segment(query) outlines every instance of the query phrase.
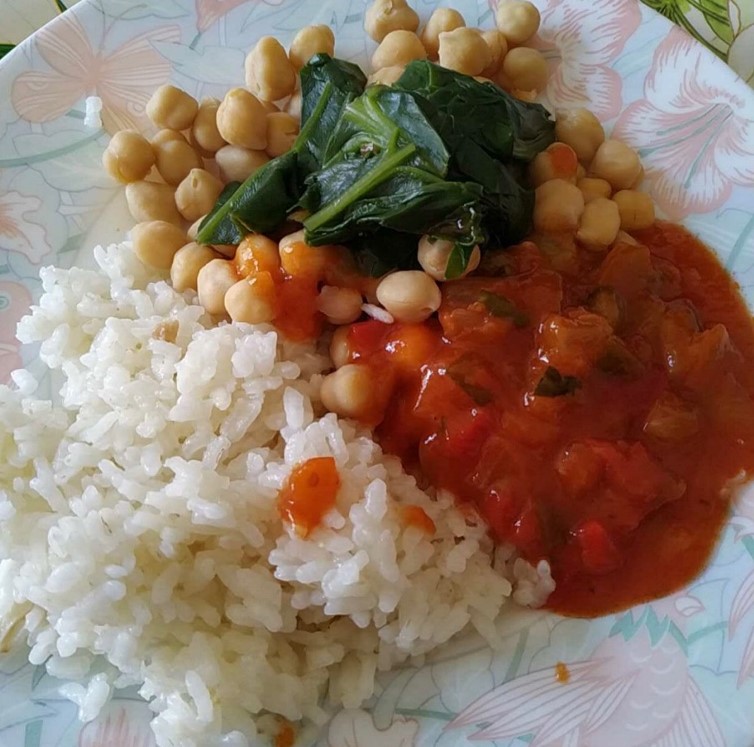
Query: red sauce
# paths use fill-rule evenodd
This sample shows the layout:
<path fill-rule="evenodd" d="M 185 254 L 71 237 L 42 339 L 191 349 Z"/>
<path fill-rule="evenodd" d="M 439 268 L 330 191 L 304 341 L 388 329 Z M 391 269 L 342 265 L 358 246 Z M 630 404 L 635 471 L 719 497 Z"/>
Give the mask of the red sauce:
<path fill-rule="evenodd" d="M 278 497 L 278 509 L 283 520 L 292 524 L 298 535 L 305 538 L 320 525 L 322 520 L 329 510 L 334 507 L 337 494 L 341 482 L 335 461 L 332 457 L 316 457 L 300 463 L 292 471 Z"/>
<path fill-rule="evenodd" d="M 512 248 L 506 256 L 503 277 L 473 277 L 445 284 L 438 318 L 423 325 L 380 325 L 374 321 L 353 325 L 348 337 L 353 359 L 376 368 L 384 389 L 391 388 L 377 432 L 383 446 L 435 486 L 445 488 L 483 514 L 496 541 L 513 543 L 528 561 L 549 560 L 558 586 L 547 605 L 567 615 L 595 616 L 669 593 L 696 577 L 709 557 L 729 509 L 728 485 L 737 476 L 754 472 L 754 335 L 751 318 L 734 284 L 712 253 L 680 226 L 661 223 L 636 235 L 641 244 L 618 243 L 606 255 L 579 250 L 572 242 L 544 238 Z"/>

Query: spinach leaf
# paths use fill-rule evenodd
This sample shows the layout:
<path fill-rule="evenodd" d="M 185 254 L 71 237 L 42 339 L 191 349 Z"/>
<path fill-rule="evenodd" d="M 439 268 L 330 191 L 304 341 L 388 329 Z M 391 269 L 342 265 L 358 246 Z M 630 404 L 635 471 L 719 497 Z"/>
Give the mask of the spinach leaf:
<path fill-rule="evenodd" d="M 472 140 L 463 141 L 453 156 L 453 169 L 463 178 L 481 185 L 483 190 L 482 203 L 485 214 L 485 226 L 491 242 L 497 246 L 507 246 L 522 240 L 530 231 L 534 202 L 534 191 L 523 184 L 523 178 L 516 179 L 515 171 L 500 161 L 489 156 Z"/>
<path fill-rule="evenodd" d="M 481 187 L 470 182 L 449 182 L 443 178 L 448 169 L 449 154 L 441 138 L 429 123 L 411 95 L 382 86 L 373 86 L 345 107 L 340 121 L 328 145 L 325 166 L 307 178 L 307 188 L 301 200 L 301 206 L 310 211 L 310 215 L 304 222 L 307 241 L 313 245 L 344 242 L 381 228 L 422 235 L 453 215 L 456 224 L 473 228 L 480 234 L 475 206 L 482 196 Z"/>
<path fill-rule="evenodd" d="M 492 245 L 505 246 L 520 241 L 530 230 L 535 193 L 529 187 L 523 164 L 554 140 L 554 124 L 543 106 L 519 101 L 491 83 L 481 83 L 470 77 L 440 67 L 428 61 L 414 61 L 408 65 L 396 86 L 412 94 L 429 121 L 436 128 L 451 151 L 449 179 L 475 182 L 483 186 L 482 209 L 485 214 L 485 227 Z"/>
<path fill-rule="evenodd" d="M 494 84 L 480 82 L 471 77 L 446 69 L 426 60 L 417 60 L 410 63 L 395 85 L 400 89 L 421 97 L 432 106 L 433 114 L 428 116 L 452 150 L 465 140 L 471 140 L 492 156 L 499 159 L 513 158 L 528 161 L 554 141 L 554 122 L 545 108 L 538 104 L 521 101 L 511 96 Z"/>
<path fill-rule="evenodd" d="M 545 372 L 534 390 L 534 394 L 538 396 L 551 397 L 561 396 L 574 393 L 581 385 L 580 380 L 576 377 L 568 375 L 562 375 L 556 368 L 549 366 Z"/>
<path fill-rule="evenodd" d="M 199 233 L 204 226 L 209 224 L 242 184 L 238 181 L 234 181 L 228 183 L 223 189 L 218 197 L 216 202 L 212 209 L 204 218 L 200 224 Z M 228 244 L 235 243 L 236 227 L 232 224 L 226 226 L 221 224 L 219 230 L 216 232 L 217 238 L 213 243 L 222 244 Z"/>
<path fill-rule="evenodd" d="M 448 215 L 457 215 L 456 224 L 466 226 L 472 237 L 481 236 L 480 216 L 475 207 L 481 196 L 481 189 L 473 183 L 446 182 L 432 175 L 412 167 L 394 169 L 384 166 L 391 172 L 383 183 L 373 183 L 381 174 L 381 170 L 372 172 L 343 193 L 343 197 L 331 203 L 304 221 L 307 242 L 313 245 L 344 242 L 383 227 L 414 235 L 414 253 L 417 246 L 417 237 L 425 233 L 444 236 L 447 232 L 441 232 L 434 227 L 442 226 Z"/>
<path fill-rule="evenodd" d="M 222 205 L 216 206 L 200 225 L 197 237 L 198 243 L 238 244 L 247 233 L 254 231 L 263 233 L 271 231 L 284 221 L 291 207 L 296 204 L 299 194 L 296 151 L 292 150 L 265 164 L 240 185 Z"/>
<path fill-rule="evenodd" d="M 324 162 L 324 154 L 333 133 L 338 126 L 344 107 L 363 92 L 366 85 L 366 77 L 358 66 L 349 62 L 332 58 L 325 53 L 314 55 L 300 72 L 302 99 L 301 130 L 293 147 L 300 155 L 302 174 L 309 174 Z"/>
<path fill-rule="evenodd" d="M 362 273 L 375 277 L 379 277 L 394 269 L 403 269 L 408 270 L 421 269 L 417 257 L 417 240 L 415 235 L 387 229 L 380 229 L 372 233 L 357 236 L 350 244 L 357 266 Z"/>
<path fill-rule="evenodd" d="M 238 243 L 249 231 L 264 232 L 272 230 L 285 220 L 288 213 L 297 203 L 303 190 L 303 182 L 306 175 L 320 166 L 323 153 L 345 105 L 364 90 L 366 78 L 358 66 L 348 62 L 333 59 L 324 53 L 314 56 L 301 71 L 302 99 L 302 128 L 291 150 L 264 165 L 239 186 L 233 195 L 217 202 L 213 210 L 201 224 L 197 239 L 201 243 Z"/>

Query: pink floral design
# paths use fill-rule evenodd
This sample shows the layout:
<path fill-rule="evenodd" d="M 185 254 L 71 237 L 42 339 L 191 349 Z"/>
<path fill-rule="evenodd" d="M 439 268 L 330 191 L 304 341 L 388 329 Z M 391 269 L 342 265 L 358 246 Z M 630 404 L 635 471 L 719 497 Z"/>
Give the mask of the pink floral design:
<path fill-rule="evenodd" d="M 537 670 L 498 687 L 470 705 L 447 728 L 481 725 L 469 738 L 473 740 L 509 739 L 529 733 L 535 734 L 530 747 L 604 747 L 658 747 L 670 745 L 704 745 L 708 747 L 724 747 L 725 741 L 712 709 L 689 672 L 685 654 L 675 639 L 667 634 L 654 645 L 647 627 L 643 627 L 627 641 L 620 634 L 607 639 L 597 647 L 591 660 L 567 664 L 569 680 L 561 683 L 552 667 Z M 702 608 L 698 601 L 691 598 L 679 605 L 675 599 L 674 613 L 688 616 Z"/>
<path fill-rule="evenodd" d="M 168 79 L 171 70 L 170 63 L 161 57 L 152 46 L 152 42 L 179 42 L 181 33 L 176 25 L 152 29 L 134 37 L 108 55 L 92 47 L 89 37 L 75 14 L 66 14 L 51 28 L 43 28 L 35 37 L 38 50 L 51 69 L 27 71 L 18 76 L 12 84 L 11 99 L 17 113 L 30 122 L 46 122 L 60 117 L 85 96 L 97 94 L 103 101 L 102 115 L 105 128 L 112 132 L 129 127 L 146 127 L 145 105 L 153 91 Z"/>
<path fill-rule="evenodd" d="M 728 199 L 734 184 L 750 186 L 754 180 L 754 108 L 725 81 L 720 81 L 719 67 L 700 45 L 678 28 L 674 28 L 657 48 L 650 71 L 644 82 L 644 98 L 628 106 L 616 124 L 614 135 L 640 149 L 651 193 L 670 219 L 678 220 L 694 213 L 709 212 L 723 205 Z"/>
<path fill-rule="evenodd" d="M 610 65 L 620 53 L 628 39 L 638 28 L 641 18 L 639 4 L 632 0 L 578 0 L 565 3 L 560 0 L 551 0 L 542 12 L 542 27 L 539 34 L 538 45 L 545 56 L 551 60 L 551 75 L 546 94 L 556 109 L 586 106 L 602 120 L 608 120 L 618 115 L 622 106 L 622 84 L 620 76 Z"/>
<path fill-rule="evenodd" d="M 19 353 L 20 345 L 15 335 L 18 321 L 28 312 L 32 299 L 31 295 L 26 287 L 18 283 L 7 281 L 0 281 L 0 383 L 8 382 L 11 372 L 21 367 L 23 363 Z"/>
<path fill-rule="evenodd" d="M 42 225 L 32 221 L 29 214 L 42 208 L 42 201 L 36 196 L 22 194 L 16 191 L 10 191 L 0 195 L 0 244 L 3 248 L 23 255 L 36 264 L 53 251 L 47 239 L 46 233 Z"/>
<path fill-rule="evenodd" d="M 110 714 L 104 719 L 99 719 L 89 724 L 82 729 L 78 742 L 78 747 L 154 747 L 154 738 L 149 728 L 131 721 L 125 709 L 121 709 L 115 714 Z"/>
<path fill-rule="evenodd" d="M 235 8 L 247 2 L 249 0 L 196 0 L 197 31 L 203 32 L 212 26 L 215 22 Z M 283 0 L 279 0 L 274 4 L 278 4 Z"/>
<path fill-rule="evenodd" d="M 331 721 L 328 733 L 328 747 L 383 747 L 387 744 L 391 747 L 413 747 L 420 726 L 416 720 L 399 717 L 395 717 L 388 729 L 377 729 L 370 714 L 360 709 L 350 709 L 339 712 Z"/>

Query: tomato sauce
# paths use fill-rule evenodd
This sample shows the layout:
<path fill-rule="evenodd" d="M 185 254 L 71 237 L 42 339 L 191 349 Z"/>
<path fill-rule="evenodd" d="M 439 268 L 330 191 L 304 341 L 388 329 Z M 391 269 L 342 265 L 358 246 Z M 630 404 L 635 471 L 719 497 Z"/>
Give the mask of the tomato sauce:
<path fill-rule="evenodd" d="M 422 325 L 352 324 L 348 337 L 351 360 L 377 368 L 386 406 L 375 419 L 380 443 L 430 484 L 447 490 L 482 514 L 495 541 L 513 543 L 527 561 L 549 560 L 557 586 L 547 606 L 566 615 L 596 616 L 670 593 L 697 576 L 707 561 L 729 511 L 731 481 L 754 472 L 754 334 L 751 318 L 733 282 L 710 251 L 680 226 L 659 223 L 603 254 L 579 249 L 571 240 L 536 237 L 497 256 L 495 275 L 471 277 L 445 284 L 438 317 Z"/>

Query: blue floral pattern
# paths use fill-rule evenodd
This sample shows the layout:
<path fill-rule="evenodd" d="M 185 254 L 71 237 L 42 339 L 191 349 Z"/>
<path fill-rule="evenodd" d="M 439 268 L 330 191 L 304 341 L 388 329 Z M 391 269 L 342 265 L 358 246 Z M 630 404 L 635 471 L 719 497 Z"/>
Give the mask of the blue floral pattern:
<path fill-rule="evenodd" d="M 623 613 L 589 621 L 562 618 L 542 612 L 511 609 L 499 623 L 504 636 L 501 650 L 493 651 L 474 635 L 451 642 L 419 667 L 409 667 L 381 676 L 376 696 L 361 709 L 337 713 L 319 734 L 300 740 L 323 747 L 454 747 L 469 742 L 500 747 L 752 747 L 754 735 L 754 493 L 743 494 L 709 569 L 685 591 Z M 26 42 L 0 64 L 0 97 L 11 104 L 0 109 L 0 374 L 7 375 L 3 360 L 35 366 L 34 352 L 14 347 L 14 325 L 38 291 L 38 271 L 41 264 L 89 264 L 89 247 L 121 236 L 129 224 L 122 192 L 104 177 L 98 164 L 108 133 L 83 127 L 84 100 L 87 93 L 109 91 L 113 122 L 123 121 L 125 104 L 106 85 L 119 71 L 110 67 L 86 85 L 50 93 L 62 109 L 51 117 L 28 94 L 31 82 L 52 86 L 62 74 L 38 37 Z M 339 55 L 363 61 L 374 48 L 361 29 L 365 0 L 150 0 L 84 0 L 50 26 L 46 33 L 65 39 L 81 33 L 98 61 L 119 51 L 149 49 L 149 75 L 168 77 L 197 96 L 217 95 L 243 79 L 243 54 L 261 34 L 275 34 L 285 43 L 306 23 L 326 23 L 335 29 Z M 581 0 L 540 0 L 544 20 L 543 47 L 564 76 L 576 70 L 589 96 L 602 97 L 608 126 L 617 120 L 614 110 L 626 111 L 644 101 L 656 49 L 675 43 L 671 23 L 631 0 L 606 3 Z M 75 706 L 59 696 L 59 683 L 26 662 L 25 650 L 0 655 L 0 745 L 11 747 L 150 747 L 149 708 L 132 692 L 119 693 L 96 723 L 80 727 Z M 688 226 L 714 247 L 737 278 L 750 304 L 754 304 L 754 188 L 734 175 L 744 168 L 726 152 L 716 154 L 719 173 L 732 175 L 719 202 L 696 202 L 681 215 Z M 670 98 L 687 73 L 714 80 L 736 106 L 749 156 L 754 152 L 754 95 L 720 60 L 683 37 L 680 46 L 692 44 L 690 54 L 675 56 L 675 67 L 664 71 L 660 97 Z M 589 6 L 592 31 L 577 38 L 547 25 L 583 13 Z M 467 20 L 489 25 L 493 6 L 485 0 L 455 0 Z M 674 169 L 663 172 L 662 189 L 676 188 L 676 202 L 699 185 L 672 183 Z M 598 54 L 601 79 L 576 62 L 567 55 Z M 425 18 L 437 2 L 420 0 L 417 7 Z M 555 86 L 548 92 L 554 100 L 566 94 Z M 138 106 L 128 115 L 140 119 Z"/>

